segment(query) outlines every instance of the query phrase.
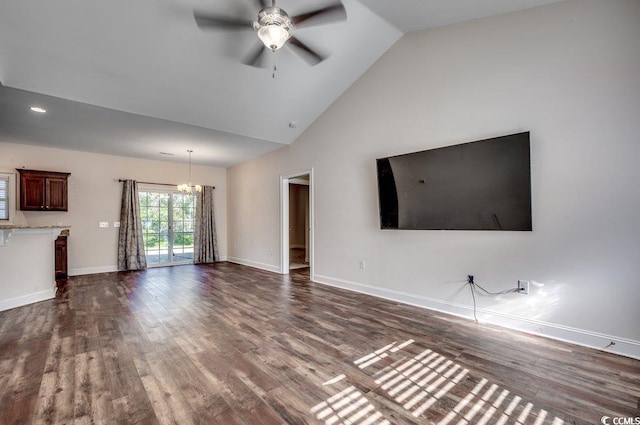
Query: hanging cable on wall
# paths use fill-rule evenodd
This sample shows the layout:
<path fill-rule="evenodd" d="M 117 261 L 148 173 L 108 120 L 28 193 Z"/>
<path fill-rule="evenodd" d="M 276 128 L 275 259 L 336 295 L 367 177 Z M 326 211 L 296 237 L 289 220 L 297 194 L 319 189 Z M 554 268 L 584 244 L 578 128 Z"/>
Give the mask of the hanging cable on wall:
<path fill-rule="evenodd" d="M 520 291 L 516 288 L 502 291 L 498 292 L 492 292 L 487 290 L 475 282 L 473 275 L 468 275 L 467 282 L 469 285 L 473 301 L 473 314 L 475 322 L 479 322 L 477 315 L 477 308 L 476 295 L 475 291 L 478 290 L 482 291 L 485 295 L 503 295 L 511 293 L 517 293 Z"/>

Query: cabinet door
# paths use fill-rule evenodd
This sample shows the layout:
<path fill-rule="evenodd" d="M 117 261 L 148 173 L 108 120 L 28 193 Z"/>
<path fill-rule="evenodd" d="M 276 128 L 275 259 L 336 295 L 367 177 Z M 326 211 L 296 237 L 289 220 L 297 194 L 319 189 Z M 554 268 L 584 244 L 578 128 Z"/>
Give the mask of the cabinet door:
<path fill-rule="evenodd" d="M 51 211 L 68 211 L 67 198 L 67 181 L 66 177 L 46 177 L 45 182 L 46 186 L 45 209 Z"/>
<path fill-rule="evenodd" d="M 20 174 L 20 210 L 61 211 L 68 211 L 68 206 L 67 189 L 68 185 L 67 180 L 70 173 L 22 169 L 16 169 Z"/>
<path fill-rule="evenodd" d="M 44 209 L 45 203 L 44 205 L 45 191 L 44 178 L 40 176 L 21 175 L 21 186 L 20 209 L 23 210 L 40 210 Z"/>
<path fill-rule="evenodd" d="M 67 236 L 61 236 L 56 239 L 55 244 L 55 275 L 56 279 L 67 279 L 68 275 L 67 266 Z"/>

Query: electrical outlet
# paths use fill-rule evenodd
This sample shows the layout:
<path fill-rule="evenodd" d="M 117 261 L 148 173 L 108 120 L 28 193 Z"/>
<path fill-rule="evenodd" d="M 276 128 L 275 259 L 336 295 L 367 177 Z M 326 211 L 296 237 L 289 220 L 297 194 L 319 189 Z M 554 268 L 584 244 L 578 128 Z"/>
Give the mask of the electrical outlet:
<path fill-rule="evenodd" d="M 361 259 L 359 262 L 359 268 L 363 270 L 366 268 L 366 264 L 364 259 Z"/>
<path fill-rule="evenodd" d="M 119 222 L 114 222 L 113 225 L 114 228 L 118 228 L 121 227 L 121 223 Z"/>
<path fill-rule="evenodd" d="M 529 281 L 519 280 L 518 279 L 518 284 L 517 289 L 518 287 L 518 292 L 522 294 L 529 294 Z"/>
<path fill-rule="evenodd" d="M 102 228 L 107 228 L 109 227 L 109 223 L 107 222 L 99 222 L 99 227 Z"/>

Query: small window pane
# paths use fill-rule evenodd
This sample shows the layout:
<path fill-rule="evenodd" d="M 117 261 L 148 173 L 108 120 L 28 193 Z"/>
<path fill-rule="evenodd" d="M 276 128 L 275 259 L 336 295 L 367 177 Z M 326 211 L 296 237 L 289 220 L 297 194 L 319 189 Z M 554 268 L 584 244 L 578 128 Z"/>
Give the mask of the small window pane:
<path fill-rule="evenodd" d="M 0 220 L 9 220 L 9 178 L 4 176 L 0 176 Z"/>

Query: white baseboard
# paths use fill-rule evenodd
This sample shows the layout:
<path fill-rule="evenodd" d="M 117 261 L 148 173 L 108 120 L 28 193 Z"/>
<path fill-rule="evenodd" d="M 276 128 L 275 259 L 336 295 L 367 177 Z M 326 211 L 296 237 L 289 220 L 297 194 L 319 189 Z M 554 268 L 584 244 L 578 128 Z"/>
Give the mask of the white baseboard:
<path fill-rule="evenodd" d="M 55 281 L 52 288 L 52 289 L 45 290 L 30 294 L 6 300 L 0 301 L 0 311 L 2 311 L 11 309 L 29 304 L 47 300 L 55 298 L 56 288 Z"/>
<path fill-rule="evenodd" d="M 69 270 L 69 276 L 74 276 L 95 274 L 113 272 L 117 272 L 118 270 L 116 265 L 107 266 L 84 268 L 77 268 Z M 227 261 L 227 256 L 223 256 L 219 258 L 219 261 Z"/>
<path fill-rule="evenodd" d="M 640 341 L 632 340 L 551 323 L 512 315 L 485 309 L 477 309 L 478 319 L 482 322 L 494 324 L 527 333 L 584 346 L 633 358 L 640 359 Z M 378 287 L 316 274 L 314 282 L 340 288 L 410 305 L 451 314 L 473 320 L 473 308 L 470 306 Z M 616 344 L 605 349 L 612 341 Z"/>
<path fill-rule="evenodd" d="M 110 272 L 114 272 L 118 271 L 116 264 L 109 266 L 94 267 L 86 268 L 77 268 L 69 270 L 69 275 L 72 276 L 84 275 L 104 273 Z"/>
<path fill-rule="evenodd" d="M 243 259 L 235 257 L 229 256 L 227 260 L 229 262 L 247 266 L 276 273 L 280 273 L 280 267 L 264 263 L 248 260 Z"/>

